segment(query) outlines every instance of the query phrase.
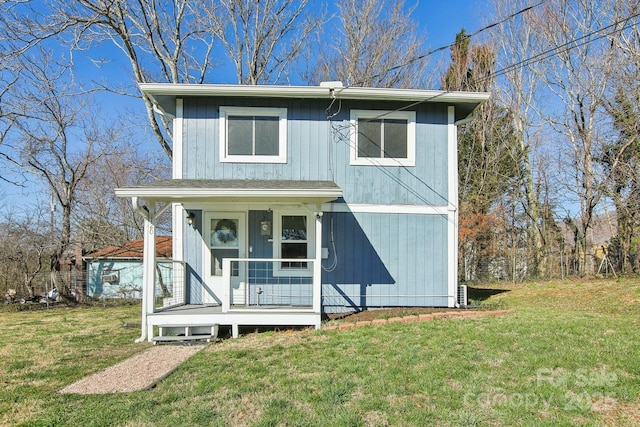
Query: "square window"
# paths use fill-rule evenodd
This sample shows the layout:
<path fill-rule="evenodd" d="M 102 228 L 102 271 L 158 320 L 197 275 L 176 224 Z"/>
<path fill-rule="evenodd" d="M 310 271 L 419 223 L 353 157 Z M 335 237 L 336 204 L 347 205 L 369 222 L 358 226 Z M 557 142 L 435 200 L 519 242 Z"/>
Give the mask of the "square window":
<path fill-rule="evenodd" d="M 287 149 L 287 110 L 280 108 L 234 107 L 220 107 L 220 162 L 259 163 L 286 163 Z"/>
<path fill-rule="evenodd" d="M 352 110 L 351 115 L 351 165 L 396 166 L 415 166 L 415 112 L 401 111 L 380 111 Z"/>

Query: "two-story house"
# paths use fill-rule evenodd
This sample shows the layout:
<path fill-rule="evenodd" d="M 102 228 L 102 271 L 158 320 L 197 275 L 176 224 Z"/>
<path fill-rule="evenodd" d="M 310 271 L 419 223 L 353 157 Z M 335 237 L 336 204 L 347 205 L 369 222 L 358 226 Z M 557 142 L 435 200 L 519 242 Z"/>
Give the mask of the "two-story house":
<path fill-rule="evenodd" d="M 455 307 L 457 303 L 457 128 L 489 95 L 485 93 L 346 87 L 337 82 L 328 82 L 316 87 L 164 84 L 141 84 L 140 89 L 154 101 L 159 112 L 173 119 L 173 179 L 115 190 L 118 197 L 129 197 L 145 219 L 145 271 L 141 339 L 152 339 L 157 327 L 231 325 L 234 337 L 242 326 L 279 325 L 321 325 L 321 314 L 378 307 L 417 306 Z M 170 292 L 158 290 L 154 244 L 155 217 L 164 209 L 173 209 L 173 274 Z"/>

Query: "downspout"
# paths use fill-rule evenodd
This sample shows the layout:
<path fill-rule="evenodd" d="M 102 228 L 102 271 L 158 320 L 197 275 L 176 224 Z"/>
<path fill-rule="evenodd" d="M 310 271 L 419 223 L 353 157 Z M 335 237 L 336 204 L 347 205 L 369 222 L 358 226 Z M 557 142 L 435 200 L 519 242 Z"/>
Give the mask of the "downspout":
<path fill-rule="evenodd" d="M 463 119 L 459 120 L 455 122 L 454 123 L 455 126 L 460 126 L 468 123 L 472 121 L 476 117 L 475 113 L 475 109 L 470 115 Z"/>

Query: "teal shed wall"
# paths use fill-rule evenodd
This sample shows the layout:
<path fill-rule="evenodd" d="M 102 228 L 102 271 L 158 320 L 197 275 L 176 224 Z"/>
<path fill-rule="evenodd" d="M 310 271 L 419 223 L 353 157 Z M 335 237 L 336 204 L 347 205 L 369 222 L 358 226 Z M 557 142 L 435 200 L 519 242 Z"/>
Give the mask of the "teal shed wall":
<path fill-rule="evenodd" d="M 87 296 L 95 298 L 124 298 L 124 297 L 137 299 L 141 298 L 142 280 L 143 271 L 142 260 L 127 260 L 106 259 L 87 262 Z M 119 274 L 119 280 L 117 284 L 105 285 L 102 281 L 102 274 L 105 272 L 115 272 L 116 270 Z"/>

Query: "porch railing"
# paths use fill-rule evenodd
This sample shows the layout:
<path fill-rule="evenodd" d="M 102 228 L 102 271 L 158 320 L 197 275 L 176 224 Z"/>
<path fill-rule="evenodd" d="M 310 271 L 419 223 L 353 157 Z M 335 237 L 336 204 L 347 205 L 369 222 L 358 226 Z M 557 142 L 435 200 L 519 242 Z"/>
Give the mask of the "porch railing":
<path fill-rule="evenodd" d="M 156 311 L 162 309 L 186 304 L 186 266 L 185 262 L 179 261 L 156 261 L 154 293 L 154 308 Z"/>
<path fill-rule="evenodd" d="M 254 308 L 259 309 L 279 308 L 310 309 L 314 307 L 314 289 L 320 289 L 319 284 L 314 288 L 314 266 L 316 261 L 312 259 L 297 259 L 246 258 L 242 259 L 223 259 L 223 274 L 228 284 L 228 294 L 223 297 L 228 303 L 228 309 Z M 317 281 L 321 280 L 318 276 Z"/>

